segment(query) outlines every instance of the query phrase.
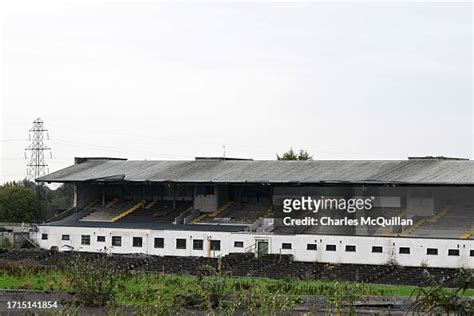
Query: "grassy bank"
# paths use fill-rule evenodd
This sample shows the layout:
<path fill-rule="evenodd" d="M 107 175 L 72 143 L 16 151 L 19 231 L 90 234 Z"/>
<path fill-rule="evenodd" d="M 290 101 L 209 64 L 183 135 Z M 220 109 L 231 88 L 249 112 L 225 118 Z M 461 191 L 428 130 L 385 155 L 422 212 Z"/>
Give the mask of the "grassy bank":
<path fill-rule="evenodd" d="M 293 296 L 308 295 L 319 295 L 330 296 L 337 290 L 352 291 L 355 295 L 368 296 L 409 296 L 416 287 L 410 286 L 367 284 L 340 282 L 327 282 L 312 280 L 277 280 L 261 278 L 253 278 L 206 276 L 207 280 L 211 282 L 218 282 L 225 279 L 225 287 L 229 289 L 237 289 L 257 288 L 263 293 L 276 293 Z M 198 287 L 198 277 L 185 275 L 169 275 L 161 276 L 148 274 L 148 275 L 141 274 L 134 276 L 129 276 L 124 279 L 123 288 L 117 299 L 117 303 L 123 305 L 140 303 L 140 295 L 151 288 L 159 292 L 164 303 L 172 303 L 174 297 L 179 293 L 185 291 L 192 291 Z M 0 274 L 0 289 L 23 289 L 49 291 L 55 290 L 62 291 L 75 291 L 70 286 L 65 275 L 57 270 L 56 271 L 42 272 L 15 274 L 4 272 Z M 469 289 L 463 295 L 474 297 L 474 289 Z"/>

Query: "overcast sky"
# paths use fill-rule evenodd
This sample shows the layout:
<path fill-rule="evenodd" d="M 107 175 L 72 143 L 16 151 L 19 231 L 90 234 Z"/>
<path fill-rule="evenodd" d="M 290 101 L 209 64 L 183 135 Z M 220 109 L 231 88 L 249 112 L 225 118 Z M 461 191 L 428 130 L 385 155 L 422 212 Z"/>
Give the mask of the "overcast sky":
<path fill-rule="evenodd" d="M 28 146 L 28 130 L 36 117 L 42 118 L 49 131 L 53 159 L 48 161 L 51 172 L 72 164 L 74 156 L 110 156 L 134 159 L 192 159 L 196 156 L 221 156 L 226 145 L 226 156 L 271 159 L 290 147 L 307 149 L 318 159 L 402 159 L 416 155 L 440 155 L 473 158 L 472 61 L 472 3 L 407 2 L 389 3 L 362 2 L 274 3 L 159 3 L 131 1 L 2 1 L 2 85 L 0 182 L 23 178 L 25 174 L 24 148 Z"/>

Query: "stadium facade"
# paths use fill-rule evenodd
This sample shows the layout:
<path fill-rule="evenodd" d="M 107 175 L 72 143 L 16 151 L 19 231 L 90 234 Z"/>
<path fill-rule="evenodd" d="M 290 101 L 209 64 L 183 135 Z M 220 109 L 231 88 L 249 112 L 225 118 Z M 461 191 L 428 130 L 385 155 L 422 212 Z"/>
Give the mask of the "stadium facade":
<path fill-rule="evenodd" d="M 423 266 L 453 268 L 474 268 L 474 163 L 470 160 L 439 157 L 414 157 L 407 160 L 369 161 L 262 161 L 226 158 L 198 158 L 192 161 L 131 161 L 115 158 L 76 158 L 74 165 L 37 179 L 42 182 L 70 183 L 75 186 L 73 207 L 36 227 L 32 237 L 42 248 L 49 249 L 120 253 L 140 253 L 165 256 L 193 256 L 216 257 L 238 252 L 251 252 L 258 256 L 269 254 L 291 254 L 295 261 L 364 264 L 381 264 L 395 263 L 405 266 Z M 293 213 L 287 206 L 328 202 L 335 208 L 307 209 L 301 207 Z"/>

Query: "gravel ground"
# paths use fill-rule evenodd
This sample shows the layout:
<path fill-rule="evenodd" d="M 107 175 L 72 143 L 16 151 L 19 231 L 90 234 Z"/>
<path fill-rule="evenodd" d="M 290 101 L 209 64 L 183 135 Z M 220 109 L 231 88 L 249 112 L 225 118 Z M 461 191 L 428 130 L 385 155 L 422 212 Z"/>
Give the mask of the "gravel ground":
<path fill-rule="evenodd" d="M 132 314 L 137 311 L 130 308 L 120 308 L 113 311 L 109 309 L 93 307 L 82 307 L 77 310 L 66 305 L 73 300 L 73 295 L 69 293 L 52 291 L 50 292 L 45 292 L 29 290 L 0 290 L 0 313 L 3 315 L 58 315 L 63 311 L 68 314 L 75 311 L 82 315 L 97 315 L 116 314 L 121 315 Z M 369 298 L 355 302 L 358 315 L 406 315 L 411 301 L 409 297 L 369 297 Z M 283 314 L 288 315 L 306 315 L 316 313 L 321 314 L 333 314 L 335 309 L 328 305 L 326 299 L 321 296 L 301 296 L 303 303 L 297 305 L 290 311 Z M 56 302 L 58 306 L 53 306 L 50 308 L 34 308 L 31 305 L 35 302 Z M 202 312 L 189 310 L 186 314 L 201 315 L 206 315 Z M 29 304 L 31 308 L 27 308 Z M 237 312 L 236 314 L 242 314 Z"/>

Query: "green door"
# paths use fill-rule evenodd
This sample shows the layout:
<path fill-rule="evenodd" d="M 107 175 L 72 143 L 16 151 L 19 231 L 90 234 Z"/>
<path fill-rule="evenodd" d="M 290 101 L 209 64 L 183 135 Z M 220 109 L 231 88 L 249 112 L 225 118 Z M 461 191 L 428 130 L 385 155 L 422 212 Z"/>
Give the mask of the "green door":
<path fill-rule="evenodd" d="M 258 241 L 257 246 L 257 257 L 260 257 L 264 255 L 268 254 L 268 242 L 266 241 Z"/>

